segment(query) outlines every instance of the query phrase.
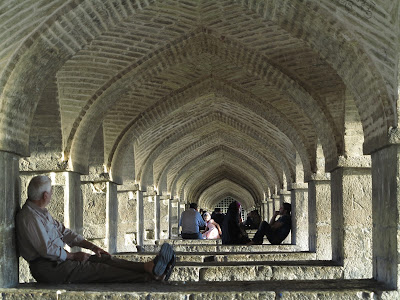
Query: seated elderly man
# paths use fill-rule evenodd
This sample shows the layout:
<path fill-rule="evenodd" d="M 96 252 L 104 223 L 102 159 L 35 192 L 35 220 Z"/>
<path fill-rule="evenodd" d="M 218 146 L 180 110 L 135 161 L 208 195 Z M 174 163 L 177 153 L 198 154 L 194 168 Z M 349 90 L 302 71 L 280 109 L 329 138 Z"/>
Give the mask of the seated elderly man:
<path fill-rule="evenodd" d="M 16 218 L 17 241 L 21 256 L 29 262 L 31 273 L 37 282 L 52 283 L 77 283 L 114 282 L 118 283 L 131 282 L 146 282 L 154 280 L 168 280 L 175 264 L 175 254 L 171 245 L 167 243 L 163 244 L 159 253 L 154 260 L 145 263 L 139 262 L 131 262 L 113 257 L 107 252 L 86 240 L 80 235 L 67 228 L 61 223 L 53 219 L 46 207 L 50 203 L 52 196 L 51 180 L 46 176 L 36 176 L 30 182 L 28 188 L 28 198 Z M 94 255 L 83 252 L 70 253 L 64 249 L 65 244 L 76 246 L 94 251 Z"/>

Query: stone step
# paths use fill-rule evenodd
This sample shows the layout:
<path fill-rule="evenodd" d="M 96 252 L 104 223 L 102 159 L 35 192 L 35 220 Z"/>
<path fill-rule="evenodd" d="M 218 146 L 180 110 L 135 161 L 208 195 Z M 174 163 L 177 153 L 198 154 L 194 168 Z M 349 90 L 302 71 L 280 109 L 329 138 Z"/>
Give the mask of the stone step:
<path fill-rule="evenodd" d="M 250 282 L 255 281 L 284 280 L 313 280 L 336 279 L 343 278 L 343 267 L 336 264 L 330 261 L 315 261 L 311 262 L 307 261 L 290 261 L 286 262 L 268 261 L 256 262 L 224 262 L 204 262 L 200 263 L 192 262 L 177 262 L 174 270 L 169 280 L 179 282 L 208 281 L 212 282 L 235 281 L 246 281 Z"/>
<path fill-rule="evenodd" d="M 222 239 L 190 239 L 174 238 L 172 239 L 168 239 L 156 240 L 155 239 L 153 243 L 150 244 L 155 244 L 160 245 L 166 242 L 171 244 L 174 245 L 222 245 Z M 268 239 L 264 238 L 263 241 L 263 245 L 268 245 L 272 246 L 268 240 Z M 288 243 L 287 243 L 283 243 L 283 245 L 292 245 Z"/>
<path fill-rule="evenodd" d="M 240 261 L 236 261 L 231 256 L 232 254 L 225 255 L 229 259 L 223 260 L 224 255 L 217 254 L 211 256 L 203 255 L 189 255 L 181 253 L 177 253 L 177 262 L 173 273 L 170 280 L 178 282 L 207 281 L 248 281 L 271 280 L 307 280 L 338 279 L 343 277 L 343 267 L 332 261 L 309 261 L 305 255 L 303 260 L 267 260 L 263 259 L 257 260 L 258 255 L 268 257 L 268 253 L 255 255 L 254 260 L 246 260 L 241 256 L 233 253 L 233 256 L 239 256 Z M 123 254 L 117 255 L 117 257 L 133 261 L 148 261 L 154 258 L 154 254 L 148 254 L 147 253 L 134 255 L 130 254 Z M 288 253 L 296 257 L 292 254 L 298 254 L 298 256 L 310 254 L 308 253 Z M 250 257 L 254 254 L 250 253 Z"/>
<path fill-rule="evenodd" d="M 178 262 L 205 262 L 209 261 L 226 262 L 237 262 L 260 261 L 295 261 L 316 260 L 316 254 L 309 252 L 228 252 L 224 253 L 218 252 L 176 252 Z M 121 253 L 115 254 L 115 256 L 127 260 L 145 262 L 155 258 L 155 253 L 141 252 L 143 253 Z"/>
<path fill-rule="evenodd" d="M 195 300 L 214 299 L 264 299 L 268 300 L 283 299 L 363 299 L 373 299 L 380 300 L 399 299 L 399 292 L 390 290 L 382 284 L 374 280 L 329 280 L 309 281 L 299 280 L 281 281 L 247 282 L 205 282 L 171 283 L 163 284 L 159 283 L 133 284 L 72 284 L 56 285 L 34 284 L 21 284 L 16 288 L 0 289 L 3 300 L 14 299 L 52 299 L 56 300 L 77 299 L 187 299 Z"/>
<path fill-rule="evenodd" d="M 205 243 L 201 244 L 198 240 L 187 240 L 190 241 L 185 243 L 179 242 L 171 242 L 176 252 L 241 252 L 267 252 L 265 251 L 274 252 L 298 252 L 302 250 L 298 246 L 289 244 L 273 245 L 270 244 L 254 245 L 249 246 L 245 245 L 224 245 L 215 243 Z M 155 253 L 159 251 L 162 243 L 158 244 L 150 245 L 145 245 L 141 246 L 142 252 L 153 252 Z"/>

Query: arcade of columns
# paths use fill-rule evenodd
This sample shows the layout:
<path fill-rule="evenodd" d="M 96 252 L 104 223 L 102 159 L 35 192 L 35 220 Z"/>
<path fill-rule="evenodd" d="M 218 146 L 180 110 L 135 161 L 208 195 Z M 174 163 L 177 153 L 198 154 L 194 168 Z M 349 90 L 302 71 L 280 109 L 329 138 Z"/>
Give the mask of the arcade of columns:
<path fill-rule="evenodd" d="M 33 175 L 45 174 L 51 177 L 54 187 L 53 200 L 49 209 L 54 216 L 76 231 L 112 252 L 136 251 L 136 246 L 176 237 L 178 218 L 189 202 L 197 202 L 201 208 L 212 209 L 227 195 L 240 200 L 246 209 L 258 208 L 266 221 L 283 201 L 293 203 L 293 228 L 289 242 L 297 246 L 299 250 L 315 252 L 317 260 L 332 260 L 344 266 L 344 279 L 373 278 L 395 289 L 400 286 L 400 183 L 400 135 L 398 131 L 399 61 L 399 1 L 288 0 L 222 1 L 213 0 L 161 1 L 27 0 L 19 3 L 9 0 L 0 4 L 0 41 L 0 162 L 1 166 L 0 187 L 3 197 L 0 206 L 0 287 L 14 286 L 19 282 L 18 260 L 16 253 L 14 216 L 26 198 L 26 186 Z"/>

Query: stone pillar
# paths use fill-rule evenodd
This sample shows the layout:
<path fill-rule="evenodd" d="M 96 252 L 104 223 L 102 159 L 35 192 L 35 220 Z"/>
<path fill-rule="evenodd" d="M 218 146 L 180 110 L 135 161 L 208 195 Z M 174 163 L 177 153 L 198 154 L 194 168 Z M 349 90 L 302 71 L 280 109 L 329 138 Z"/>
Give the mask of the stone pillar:
<path fill-rule="evenodd" d="M 149 191 L 149 192 L 144 193 L 143 207 L 143 211 L 144 215 L 143 220 L 144 235 L 143 236 L 145 245 L 146 244 L 154 244 L 155 240 L 156 220 L 156 214 L 155 216 L 156 210 L 155 195 L 153 191 Z"/>
<path fill-rule="evenodd" d="M 159 195 L 155 195 L 154 198 L 154 202 L 155 214 L 154 212 L 155 218 L 155 236 L 155 240 L 160 240 L 160 202 L 160 197 Z"/>
<path fill-rule="evenodd" d="M 332 260 L 331 225 L 331 197 L 330 174 L 313 174 L 312 179 L 308 184 L 308 200 L 309 234 L 309 250 L 316 253 L 316 258 L 319 260 Z"/>
<path fill-rule="evenodd" d="M 292 215 L 292 238 L 291 243 L 297 245 L 301 250 L 305 251 L 309 250 L 309 241 L 308 237 L 309 233 L 308 206 L 308 185 L 304 183 L 293 183 L 291 193 Z"/>
<path fill-rule="evenodd" d="M 391 145 L 372 154 L 372 172 L 373 194 L 372 200 L 373 236 L 373 275 L 375 279 L 385 283 L 392 288 L 400 290 L 400 222 L 399 218 L 400 210 L 400 191 L 399 187 L 400 169 L 400 145 Z"/>
<path fill-rule="evenodd" d="M 275 210 L 274 207 L 274 199 L 270 198 L 267 202 L 268 202 L 268 213 L 265 218 L 264 220 L 268 222 L 269 222 L 272 217 Z"/>
<path fill-rule="evenodd" d="M 273 201 L 274 205 L 273 212 L 272 210 L 272 215 L 269 217 L 272 217 L 273 213 L 278 210 L 280 209 L 281 203 L 281 197 L 279 195 L 275 194 L 274 193 L 271 197 Z"/>
<path fill-rule="evenodd" d="M 136 244 L 137 246 L 137 227 L 136 190 L 130 189 L 132 190 L 126 189 L 120 185 L 116 188 L 121 189 L 117 191 L 118 205 L 118 221 L 117 252 L 137 252 Z"/>
<path fill-rule="evenodd" d="M 108 191 L 107 182 L 103 181 L 99 182 L 85 181 L 81 180 L 81 185 L 83 204 L 83 225 L 84 237 L 98 246 L 108 250 L 107 237 L 107 233 L 106 229 L 107 225 L 107 196 Z"/>
<path fill-rule="evenodd" d="M 178 213 L 179 207 L 179 201 L 176 199 L 170 199 L 170 225 L 170 238 L 177 237 L 178 237 L 179 232 L 179 226 L 178 224 L 180 216 Z"/>
<path fill-rule="evenodd" d="M 267 220 L 269 215 L 269 210 L 268 205 L 269 205 L 268 201 L 263 201 L 262 204 L 262 209 L 261 220 Z"/>
<path fill-rule="evenodd" d="M 365 157 L 364 166 L 360 163 L 360 158 L 354 159 L 339 160 L 340 166 L 331 172 L 332 211 L 332 252 L 332 259 L 344 264 L 344 279 L 372 278 L 372 217 L 372 181 L 369 157 Z"/>
<path fill-rule="evenodd" d="M 290 203 L 291 203 L 291 192 L 286 190 L 280 190 L 279 194 L 280 198 L 280 205 L 275 209 L 278 210 L 279 210 L 283 202 Z M 282 243 L 292 244 L 292 236 L 293 232 L 291 231 L 284 241 Z M 293 216 L 292 219 L 293 221 Z"/>
<path fill-rule="evenodd" d="M 83 201 L 82 196 L 80 174 L 73 172 L 63 172 L 64 180 L 64 223 L 65 227 L 69 228 L 74 231 L 80 234 L 83 234 Z M 74 250 L 79 250 L 78 248 Z"/>
<path fill-rule="evenodd" d="M 137 236 L 137 245 L 142 246 L 143 246 L 144 240 L 144 209 L 143 204 L 144 206 L 144 201 L 143 192 L 139 190 L 137 191 L 136 192 L 136 199 L 137 203 L 136 207 L 137 223 L 137 230 L 136 228 Z"/>
<path fill-rule="evenodd" d="M 160 235 L 159 239 L 167 239 L 169 238 L 169 234 L 170 214 L 170 199 L 162 196 L 160 198 L 160 231 L 159 235 Z"/>
<path fill-rule="evenodd" d="M 112 182 L 107 182 L 106 206 L 106 239 L 107 251 L 111 254 L 116 253 L 117 249 L 118 225 L 118 206 L 117 189 L 117 185 Z"/>
<path fill-rule="evenodd" d="M 0 189 L 2 197 L 0 205 L 0 251 L 2 254 L 0 257 L 0 287 L 3 288 L 15 287 L 19 282 L 18 267 L 18 260 L 15 233 L 15 217 L 20 205 L 20 193 L 21 195 L 19 176 L 19 156 L 6 152 L 0 151 L 0 168 L 1 172 L 0 177 Z"/>

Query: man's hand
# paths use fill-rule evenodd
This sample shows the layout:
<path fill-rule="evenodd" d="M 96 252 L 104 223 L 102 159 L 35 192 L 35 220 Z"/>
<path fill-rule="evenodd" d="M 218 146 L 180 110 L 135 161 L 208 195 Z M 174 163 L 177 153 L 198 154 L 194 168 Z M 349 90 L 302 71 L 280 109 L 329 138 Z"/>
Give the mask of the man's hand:
<path fill-rule="evenodd" d="M 97 257 L 101 257 L 103 255 L 101 254 L 111 256 L 111 254 L 110 254 L 104 250 L 92 243 L 86 240 L 82 240 L 79 244 L 78 246 L 79 246 L 86 249 L 93 251 Z"/>
<path fill-rule="evenodd" d="M 90 249 L 90 250 L 94 252 L 97 257 L 101 257 L 103 255 L 101 254 L 111 256 L 111 254 L 110 254 L 106 251 L 100 248 L 100 247 L 95 246 Z"/>
<path fill-rule="evenodd" d="M 89 259 L 91 255 L 87 253 L 81 252 L 71 253 L 67 252 L 67 258 L 68 260 L 72 260 L 84 262 L 88 260 Z"/>

